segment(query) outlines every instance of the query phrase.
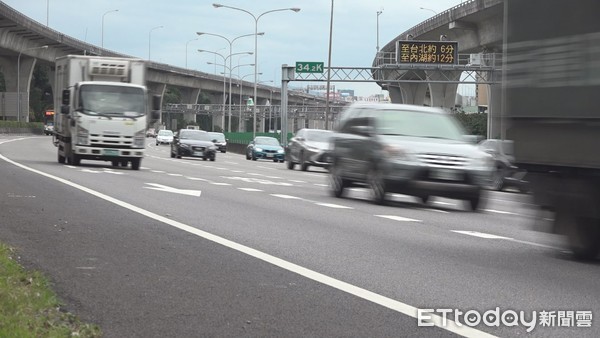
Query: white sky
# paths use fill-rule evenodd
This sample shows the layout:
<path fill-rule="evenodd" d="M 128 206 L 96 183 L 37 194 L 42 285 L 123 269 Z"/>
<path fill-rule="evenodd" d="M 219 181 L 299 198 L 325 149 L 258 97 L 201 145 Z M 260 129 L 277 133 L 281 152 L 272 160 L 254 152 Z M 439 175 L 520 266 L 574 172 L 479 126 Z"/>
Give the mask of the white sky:
<path fill-rule="evenodd" d="M 230 40 L 242 35 L 254 33 L 255 21 L 250 14 L 226 8 L 214 8 L 212 4 L 217 3 L 246 10 L 257 16 L 269 10 L 297 7 L 302 9 L 298 12 L 284 11 L 265 14 L 258 20 L 258 32 L 265 32 L 264 36 L 258 36 L 258 72 L 262 72 L 259 81 L 273 81 L 273 85 L 280 86 L 282 64 L 295 65 L 295 61 L 318 61 L 327 64 L 328 54 L 331 1 L 325 0 L 79 0 L 1 0 L 6 4 L 32 19 L 70 36 L 100 46 L 102 39 L 102 22 L 104 17 L 103 43 L 105 48 L 121 53 L 147 59 L 150 45 L 150 58 L 154 61 L 181 67 L 186 67 L 186 45 L 187 45 L 187 68 L 215 74 L 215 66 L 206 62 L 224 63 L 222 58 L 208 53 L 198 53 L 198 49 L 218 52 L 227 57 L 229 53 L 229 43 L 224 39 L 208 35 L 196 36 L 197 31 L 221 35 Z M 438 13 L 460 4 L 461 0 L 334 0 L 331 67 L 370 67 L 375 56 L 377 43 L 377 11 L 383 11 L 379 18 L 379 44 L 380 48 L 406 30 Z M 346 83 L 332 83 L 338 89 L 354 89 L 357 96 L 366 96 L 382 92 L 376 84 Z M 233 44 L 233 53 L 254 51 L 254 36 L 238 38 Z M 232 66 L 254 63 L 254 55 L 232 56 Z M 253 81 L 253 66 L 243 66 L 233 70 L 248 81 Z M 289 85 L 295 88 L 306 86 L 309 82 L 294 82 Z M 223 66 L 217 66 L 216 74 L 223 72 Z M 117 8 L 118 12 L 106 13 Z"/>

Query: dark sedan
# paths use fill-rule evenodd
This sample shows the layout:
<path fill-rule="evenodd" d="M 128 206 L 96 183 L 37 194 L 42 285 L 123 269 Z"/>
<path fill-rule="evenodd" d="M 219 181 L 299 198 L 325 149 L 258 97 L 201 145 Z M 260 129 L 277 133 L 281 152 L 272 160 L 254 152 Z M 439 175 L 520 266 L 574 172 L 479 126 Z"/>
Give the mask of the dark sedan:
<path fill-rule="evenodd" d="M 327 168 L 330 161 L 330 145 L 329 141 L 333 134 L 330 130 L 310 129 L 301 129 L 291 138 L 286 151 L 287 169 L 293 169 L 295 164 L 299 164 L 302 171 L 306 171 L 309 166 L 315 166 Z"/>
<path fill-rule="evenodd" d="M 226 139 L 224 134 L 223 133 L 215 132 L 209 132 L 212 141 L 220 152 L 222 153 L 226 153 L 227 149 L 227 139 Z"/>
<path fill-rule="evenodd" d="M 208 132 L 204 131 L 189 129 L 181 129 L 174 137 L 171 146 L 170 154 L 173 159 L 174 157 L 181 158 L 182 156 L 191 157 L 197 157 L 206 160 L 215 161 L 216 157 L 216 147 L 212 141 Z"/>
<path fill-rule="evenodd" d="M 261 159 L 267 159 L 275 161 L 284 162 L 284 149 L 276 138 L 272 137 L 262 136 L 257 136 L 250 143 L 247 147 L 246 154 L 246 159 L 250 159 L 254 160 Z"/>

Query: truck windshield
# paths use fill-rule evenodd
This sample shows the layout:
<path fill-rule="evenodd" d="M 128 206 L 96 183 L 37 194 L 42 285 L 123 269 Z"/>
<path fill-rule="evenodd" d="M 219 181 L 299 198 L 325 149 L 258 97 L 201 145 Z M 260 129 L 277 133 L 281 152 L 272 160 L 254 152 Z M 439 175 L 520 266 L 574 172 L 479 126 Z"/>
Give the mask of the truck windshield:
<path fill-rule="evenodd" d="M 80 91 L 80 106 L 82 113 L 90 115 L 99 115 L 115 117 L 137 117 L 145 115 L 145 97 L 144 92 L 141 88 L 120 86 L 116 85 L 99 85 L 90 84 L 86 85 L 82 85 Z"/>

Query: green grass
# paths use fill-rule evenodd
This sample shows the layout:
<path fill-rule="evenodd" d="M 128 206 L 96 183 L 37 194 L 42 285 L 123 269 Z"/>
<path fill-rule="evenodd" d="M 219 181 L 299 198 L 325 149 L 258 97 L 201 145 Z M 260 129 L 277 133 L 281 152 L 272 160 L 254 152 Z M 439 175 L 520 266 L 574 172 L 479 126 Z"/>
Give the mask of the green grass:
<path fill-rule="evenodd" d="M 94 324 L 82 323 L 75 315 L 61 310 L 61 304 L 52 290 L 48 281 L 42 274 L 36 271 L 26 271 L 14 259 L 15 254 L 14 250 L 0 242 L 0 337 L 101 337 L 101 332 L 98 326 Z"/>

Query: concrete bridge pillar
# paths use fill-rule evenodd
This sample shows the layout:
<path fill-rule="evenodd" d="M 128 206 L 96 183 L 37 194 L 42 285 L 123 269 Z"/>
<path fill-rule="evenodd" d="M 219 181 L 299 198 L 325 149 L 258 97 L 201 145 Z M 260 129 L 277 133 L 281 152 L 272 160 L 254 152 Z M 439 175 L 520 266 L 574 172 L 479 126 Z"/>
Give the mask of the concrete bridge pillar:
<path fill-rule="evenodd" d="M 147 127 L 158 128 L 160 125 L 167 127 L 162 118 L 162 106 L 164 95 L 166 88 L 166 83 L 161 83 L 147 82 L 148 97 L 149 103 L 149 107 L 152 108 L 152 101 L 154 95 L 159 95 L 161 98 L 160 106 L 161 108 L 161 113 L 158 120 L 153 123 L 149 123 L 151 124 Z"/>
<path fill-rule="evenodd" d="M 30 84 L 33 72 L 37 59 L 26 55 L 22 54 L 20 60 L 20 69 L 17 69 L 18 61 L 18 56 L 12 57 L 0 57 L 0 69 L 4 75 L 6 88 L 6 92 L 2 99 L 4 108 L 0 115 L 5 119 L 10 120 L 15 120 L 25 122 L 29 122 L 29 92 Z M 20 101 L 20 113 L 16 111 L 18 110 L 18 101 Z M 17 97 L 20 93 L 20 98 Z"/>
<path fill-rule="evenodd" d="M 458 83 L 430 83 L 429 85 L 431 100 L 431 107 L 438 107 L 448 111 L 455 107 Z M 460 81 L 461 71 L 456 71 L 434 71 L 430 72 L 426 71 L 429 79 L 443 81 Z"/>

